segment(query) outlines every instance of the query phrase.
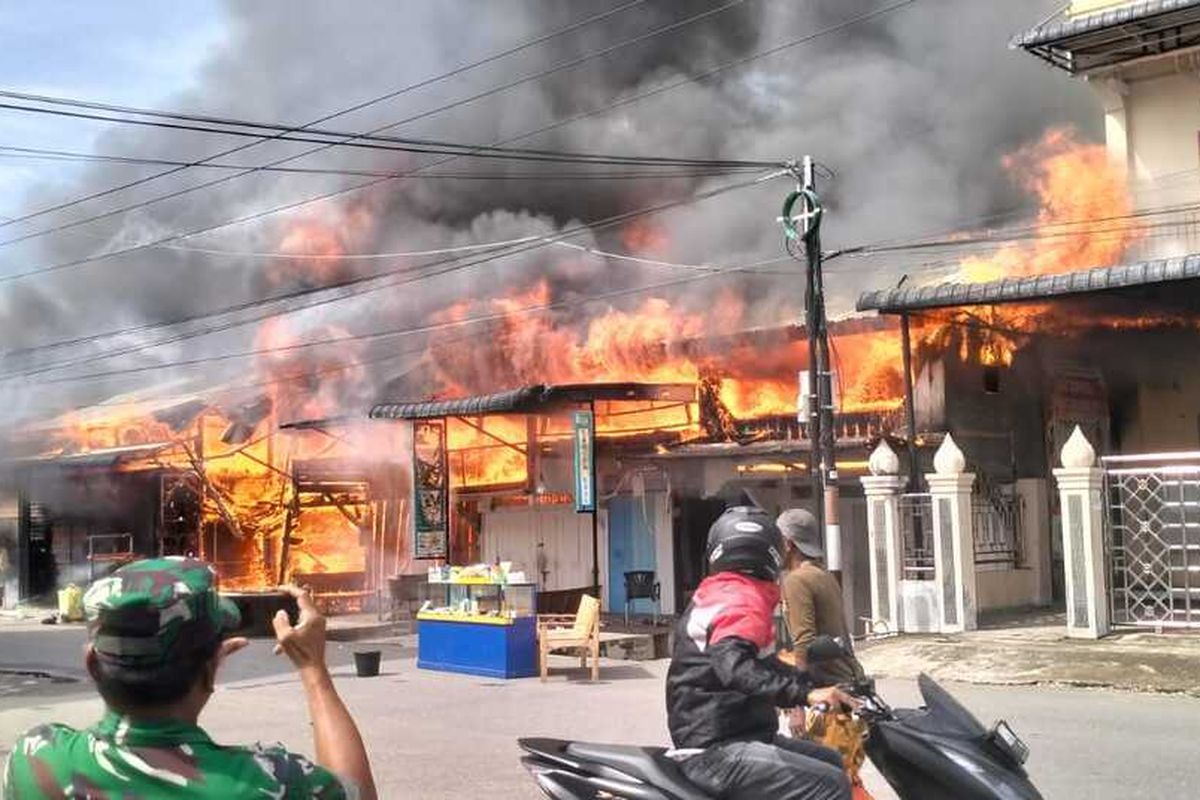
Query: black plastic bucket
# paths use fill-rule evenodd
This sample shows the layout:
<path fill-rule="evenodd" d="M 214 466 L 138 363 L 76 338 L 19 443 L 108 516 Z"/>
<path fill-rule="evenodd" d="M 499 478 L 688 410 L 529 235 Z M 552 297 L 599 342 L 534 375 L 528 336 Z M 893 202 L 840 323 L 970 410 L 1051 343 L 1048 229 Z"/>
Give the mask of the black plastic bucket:
<path fill-rule="evenodd" d="M 371 677 L 378 676 L 380 669 L 381 651 L 377 650 L 370 651 L 358 651 L 353 654 L 356 672 L 359 677 Z"/>

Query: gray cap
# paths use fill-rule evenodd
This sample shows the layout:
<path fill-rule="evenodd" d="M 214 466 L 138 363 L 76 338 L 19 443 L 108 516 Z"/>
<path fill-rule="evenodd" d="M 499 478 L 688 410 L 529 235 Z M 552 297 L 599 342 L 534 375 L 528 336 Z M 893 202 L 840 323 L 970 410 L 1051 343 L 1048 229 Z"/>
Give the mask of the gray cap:
<path fill-rule="evenodd" d="M 812 559 L 823 559 L 825 555 L 821 534 L 815 517 L 807 510 L 796 508 L 783 510 L 777 519 L 777 524 L 786 540 L 794 545 L 805 556 Z"/>

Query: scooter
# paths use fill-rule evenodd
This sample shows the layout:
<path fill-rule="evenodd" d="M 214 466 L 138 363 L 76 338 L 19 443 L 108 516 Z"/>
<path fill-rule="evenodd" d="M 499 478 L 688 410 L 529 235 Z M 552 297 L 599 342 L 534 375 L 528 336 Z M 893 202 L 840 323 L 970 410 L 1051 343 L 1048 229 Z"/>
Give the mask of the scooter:
<path fill-rule="evenodd" d="M 859 679 L 845 689 L 862 702 L 856 713 L 867 725 L 866 751 L 871 761 L 903 800 L 1043 800 L 1023 767 L 1030 750 L 1003 720 L 988 729 L 929 676 L 921 675 L 917 681 L 925 705 L 918 709 L 892 709 L 877 694 L 873 680 L 860 673 Z M 520 760 L 546 795 L 557 800 L 600 800 L 605 797 L 632 800 L 711 800 L 711 796 L 689 783 L 666 748 L 599 744 L 542 738 L 519 739 L 524 755 Z M 831 637 L 819 637 L 806 650 L 807 663 L 811 665 L 849 652 Z"/>

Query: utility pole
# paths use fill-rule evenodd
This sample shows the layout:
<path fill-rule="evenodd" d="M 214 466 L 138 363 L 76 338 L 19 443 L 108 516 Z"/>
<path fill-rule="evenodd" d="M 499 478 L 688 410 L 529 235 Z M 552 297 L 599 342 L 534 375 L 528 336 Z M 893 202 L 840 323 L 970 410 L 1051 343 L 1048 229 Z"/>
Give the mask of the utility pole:
<path fill-rule="evenodd" d="M 809 353 L 808 424 L 811 453 L 809 464 L 815 515 L 824 535 L 827 567 L 840 581 L 842 564 L 841 534 L 839 520 L 839 496 L 831 364 L 823 283 L 820 227 L 823 210 L 816 189 L 814 162 L 810 156 L 805 156 L 800 171 L 792 170 L 800 186 L 785 199 L 782 218 L 788 249 L 794 256 L 793 245 L 798 239 L 803 245 L 806 268 L 805 317 Z M 793 214 L 798 202 L 800 206 L 799 213 Z"/>

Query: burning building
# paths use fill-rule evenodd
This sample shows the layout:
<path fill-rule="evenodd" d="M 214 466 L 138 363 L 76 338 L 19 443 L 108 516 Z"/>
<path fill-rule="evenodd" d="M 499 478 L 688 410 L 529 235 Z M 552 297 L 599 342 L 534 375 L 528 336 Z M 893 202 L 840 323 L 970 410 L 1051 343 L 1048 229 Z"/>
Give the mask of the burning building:
<path fill-rule="evenodd" d="M 1200 256 L 1196 256 L 1195 122 L 1177 111 L 1196 102 L 1196 85 L 1187 77 L 1200 17 L 1196 3 L 1074 2 L 1011 43 L 1074 75 L 1085 76 L 1104 102 L 1106 145 L 1080 144 L 1066 131 L 1052 129 L 1039 144 L 1005 159 L 1020 183 L 1039 199 L 1038 216 L 1028 228 L 954 236 L 947 244 L 959 250 L 979 241 L 988 251 L 959 260 L 946 280 L 865 291 L 856 308 L 896 318 L 911 346 L 909 384 L 910 451 L 919 465 L 921 442 L 951 431 L 983 482 L 976 501 L 976 563 L 985 563 L 995 545 L 996 515 L 1023 520 L 1000 544 L 1015 553 L 1010 571 L 978 573 L 980 606 L 1036 604 L 1063 599 L 1064 569 L 1081 570 L 1081 564 L 1063 565 L 1063 514 L 1050 476 L 1070 435 L 1077 427 L 1105 459 L 1104 597 L 1097 599 L 1119 624 L 1196 625 L 1200 600 L 1193 578 L 1197 544 L 1190 520 L 1195 493 L 1193 452 L 1200 444 L 1200 387 L 1192 377 L 1189 356 L 1200 343 Z M 921 578 L 920 512 L 905 532 L 905 578 Z"/>
<path fill-rule="evenodd" d="M 146 401 L 125 400 L 24 428 L 7 441 L 2 486 L 15 523 L 3 540 L 9 565 L 6 602 L 41 595 L 69 582 L 83 584 L 119 564 L 139 556 L 193 554 L 217 564 L 229 589 L 255 590 L 294 580 L 308 584 L 332 606 L 357 607 L 401 566 L 402 498 L 407 496 L 406 478 L 392 453 L 403 452 L 403 442 L 374 430 L 367 439 L 350 424 L 334 431 L 296 431 L 281 435 L 273 398 L 215 391 L 208 397 Z"/>
<path fill-rule="evenodd" d="M 594 380 L 563 384 L 533 384 L 501 392 L 427 401 L 404 400 L 412 391 L 394 385 L 370 414 L 377 419 L 440 420 L 444 424 L 451 494 L 448 560 L 454 563 L 511 560 L 536 577 L 543 593 L 569 595 L 598 588 L 608 609 L 620 610 L 624 603 L 623 572 L 653 570 L 660 584 L 663 611 L 680 609 L 703 576 L 703 550 L 709 524 L 730 503 L 753 503 L 775 511 L 812 502 L 809 464 L 813 453 L 805 425 L 797 420 L 798 371 L 807 363 L 802 329 L 787 328 L 673 342 L 659 338 L 681 327 L 678 321 L 622 319 L 620 329 L 606 320 L 596 327 L 605 337 L 568 346 L 563 354 L 540 354 L 536 359 L 507 358 L 503 363 L 537 364 L 532 374 Z M 852 476 L 863 471 L 868 444 L 898 426 L 903 384 L 894 358 L 870 359 L 874 349 L 896 339 L 879 335 L 896 329 L 887 322 L 852 321 L 833 326 L 841 359 L 840 467 Z M 597 505 L 592 514 L 580 514 L 572 480 L 570 412 L 586 408 L 595 414 Z M 863 538 L 861 498 L 851 492 L 843 502 L 849 530 Z M 556 341 L 552 336 L 529 337 L 500 335 L 496 347 Z M 601 369 L 618 363 L 622 375 L 640 380 L 613 383 Z M 603 350 L 608 337 L 620 333 L 612 353 Z M 652 304 L 652 312 L 661 316 L 667 309 Z"/>
<path fill-rule="evenodd" d="M 699 577 L 699 541 L 723 503 L 750 499 L 773 510 L 810 501 L 808 434 L 796 418 L 797 374 L 807 368 L 803 332 L 787 325 L 800 305 L 794 268 L 717 270 L 705 259 L 757 264 L 777 195 L 673 211 L 512 257 L 478 260 L 466 277 L 433 269 L 430 253 L 492 252 L 486 243 L 555 236 L 579 221 L 689 197 L 714 177 L 633 176 L 635 180 L 494 164 L 476 171 L 371 183 L 346 202 L 324 203 L 218 241 L 126 252 L 112 283 L 47 279 L 6 329 L 17 345 L 111 329 L 112 309 L 94 301 L 128 286 L 148 327 L 317 289 L 346 295 L 269 317 L 239 315 L 254 349 L 232 353 L 207 331 L 187 341 L 188 355 L 239 365 L 197 378 L 185 393 L 169 386 L 130 397 L 69 399 L 76 411 L 18 429 L 5 451 L 0 533 L 27 576 L 12 596 L 29 592 L 29 563 L 48 560 L 38 587 L 84 574 L 87 536 L 120 536 L 110 553 L 195 551 L 220 562 L 235 585 L 252 589 L 291 575 L 306 579 L 334 602 L 352 604 L 380 589 L 387 575 L 422 572 L 412 525 L 414 463 L 408 425 L 363 418 L 428 403 L 446 420 L 447 482 L 456 495 L 447 555 L 459 561 L 511 556 L 553 592 L 607 583 L 605 602 L 620 607 L 620 582 L 607 577 L 631 568 L 655 569 L 667 611 L 684 601 Z M 996 152 L 1065 117 L 1060 97 L 1034 96 L 1022 73 L 988 61 L 975 36 L 990 36 L 1008 5 L 979 4 L 980 21 L 932 43 L 897 17 L 872 22 L 870 36 L 815 40 L 810 58 L 837 58 L 840 67 L 821 79 L 775 83 L 773 73 L 685 82 L 691 95 L 664 116 L 591 119 L 585 100 L 658 91 L 663 74 L 708 75 L 713 57 L 748 55 L 767 32 L 825 27 L 840 9 L 785 5 L 736 8 L 716 36 L 698 27 L 682 39 L 651 41 L 584 74 L 519 89 L 498 114 L 462 106 L 456 129 L 515 136 L 535 108 L 584 123 L 539 139 L 548 148 L 638 153 L 684 152 L 713 158 L 792 147 L 800 133 L 846 175 L 834 184 L 833 234 L 888 235 L 999 207 L 989 191 L 927 192 L 931 175 L 958 187 L 988 185 Z M 867 449 L 882 435 L 922 459 L 921 438 L 960 424 L 929 399 L 906 414 L 904 351 L 894 318 L 845 319 L 833 327 L 841 471 L 849 478 L 865 469 Z M 928 314 L 914 327 L 917 386 L 939 386 L 944 409 L 957 403 L 955 370 L 977 371 L 1003 394 L 1025 363 L 1006 325 L 992 324 L 988 333 Z M 597 555 L 591 553 L 593 519 L 566 502 L 563 413 L 596 404 L 599 498 Z M 270 193 L 230 182 L 209 201 L 166 213 L 147 205 L 148 228 L 204 227 Z M 299 30 L 253 14 L 245 29 L 272 46 L 255 49 L 255 69 L 235 68 L 224 74 L 274 74 L 263 64 L 313 50 L 308 42 L 276 47 Z M 850 480 L 842 511 L 854 613 L 862 613 L 863 508 Z M 415 25 L 405 16 L 395 30 L 423 32 L 414 46 L 454 53 L 488 25 Z M 937 108 L 946 125 L 928 135 L 881 140 L 880 129 L 910 130 L 913 109 L 926 109 L 931 84 L 951 93 Z M 1054 268 L 1073 269 L 1114 262 L 1119 246 L 1096 229 L 1085 246 Z M 487 411 L 500 392 L 543 393 L 546 387 L 571 387 L 575 400 Z M 1046 179 L 1047 186 L 1079 188 L 1076 197 L 1117 198 L 1116 193 L 1075 179 L 1104 171 L 1069 168 L 1077 148 L 1063 146 L 1066 180 Z M 568 7 L 531 2 L 503 20 L 537 29 Z M 371 52 L 376 29 L 343 42 L 390 73 L 396 47 Z M 691 272 L 688 290 L 657 290 L 644 277 L 650 268 Z M 605 32 L 582 32 L 530 57 L 551 63 Z M 415 175 L 416 160 L 379 155 L 366 166 Z M 850 85 L 866 118 L 833 121 L 828 109 L 845 105 Z M 55 260 L 74 261 L 90 243 L 81 238 L 49 247 Z M 971 280 L 994 279 L 1027 261 L 1022 250 L 995 272 L 972 268 Z M 638 387 L 657 399 L 606 397 L 612 386 Z M 108 359 L 123 348 L 104 344 L 69 360 Z M 237 104 L 301 111 L 238 91 Z M 1080 210 L 1070 201 L 1051 213 L 1064 230 Z M 330 163 L 361 171 L 364 161 L 333 150 Z M 320 177 L 334 195 L 352 182 L 343 177 Z M 22 355 L 5 354 L 9 373 L 30 367 Z M 239 267 L 213 279 L 206 267 L 229 261 Z M 352 37 L 351 18 L 321 34 Z M 646 13 L 673 20 L 674 6 L 660 3 Z M 1001 447 L 976 456 L 1007 464 Z M 134 345 L 160 346 L 157 332 Z M 397 266 L 373 272 L 384 256 Z M 1015 116 L 1019 97 L 1032 109 Z"/>

